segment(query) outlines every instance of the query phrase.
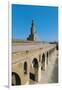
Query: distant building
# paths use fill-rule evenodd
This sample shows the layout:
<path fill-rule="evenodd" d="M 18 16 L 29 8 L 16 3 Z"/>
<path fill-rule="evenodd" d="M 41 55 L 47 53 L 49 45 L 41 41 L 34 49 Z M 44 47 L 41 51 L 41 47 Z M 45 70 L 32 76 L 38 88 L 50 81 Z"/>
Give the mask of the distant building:
<path fill-rule="evenodd" d="M 36 41 L 36 34 L 35 27 L 34 20 L 32 20 L 31 31 L 30 35 L 28 36 L 27 40 L 34 41 Z"/>

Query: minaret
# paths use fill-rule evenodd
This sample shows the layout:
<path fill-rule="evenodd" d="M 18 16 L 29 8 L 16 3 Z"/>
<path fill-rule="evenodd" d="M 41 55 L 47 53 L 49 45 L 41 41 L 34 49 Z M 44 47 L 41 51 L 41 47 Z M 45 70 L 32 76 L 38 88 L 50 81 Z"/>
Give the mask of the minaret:
<path fill-rule="evenodd" d="M 26 39 L 28 40 L 35 41 L 36 40 L 36 36 L 35 27 L 34 20 L 32 20 L 31 28 L 31 32 L 28 38 Z"/>
<path fill-rule="evenodd" d="M 35 27 L 34 20 L 32 20 L 31 32 L 31 36 L 33 41 L 35 40 Z"/>
<path fill-rule="evenodd" d="M 34 34 L 35 30 L 34 20 L 32 20 L 31 32 L 31 35 Z"/>

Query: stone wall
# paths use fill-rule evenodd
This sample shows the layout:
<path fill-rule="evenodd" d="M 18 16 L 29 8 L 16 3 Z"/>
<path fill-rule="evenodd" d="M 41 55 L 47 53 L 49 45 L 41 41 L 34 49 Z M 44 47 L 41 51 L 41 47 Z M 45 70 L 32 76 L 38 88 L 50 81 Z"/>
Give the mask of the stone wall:
<path fill-rule="evenodd" d="M 56 49 L 56 45 L 49 45 L 48 47 L 35 49 L 33 50 L 18 52 L 14 53 L 16 52 L 12 53 L 12 74 L 14 72 L 20 77 L 21 83 L 16 84 L 19 85 L 21 84 L 22 85 L 28 84 L 31 84 L 32 79 L 34 83 L 35 82 L 39 82 L 41 79 L 42 74 L 41 76 L 41 70 L 46 70 L 47 67 L 49 62 L 50 62 L 51 58 L 54 53 Z M 16 82 L 17 82 L 16 79 L 16 77 L 12 77 L 12 85 L 16 85 L 15 81 Z M 26 66 L 25 67 L 27 68 L 24 68 L 24 63 L 26 63 Z M 26 72 L 25 70 L 26 69 Z"/>

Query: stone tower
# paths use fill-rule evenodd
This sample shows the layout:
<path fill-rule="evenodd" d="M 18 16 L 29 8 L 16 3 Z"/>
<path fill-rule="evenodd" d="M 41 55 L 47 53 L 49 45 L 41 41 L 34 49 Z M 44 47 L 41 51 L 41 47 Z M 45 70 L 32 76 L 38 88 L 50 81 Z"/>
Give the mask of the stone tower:
<path fill-rule="evenodd" d="M 28 36 L 27 40 L 36 41 L 36 36 L 35 27 L 34 20 L 32 20 L 31 29 L 31 31 L 29 37 Z"/>

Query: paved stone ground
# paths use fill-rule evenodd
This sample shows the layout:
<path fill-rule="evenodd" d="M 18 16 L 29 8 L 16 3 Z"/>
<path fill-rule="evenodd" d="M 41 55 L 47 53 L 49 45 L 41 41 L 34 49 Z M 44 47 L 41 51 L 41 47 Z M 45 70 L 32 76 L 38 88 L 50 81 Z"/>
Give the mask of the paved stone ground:
<path fill-rule="evenodd" d="M 12 48 L 12 52 L 16 52 L 29 50 L 41 48 L 44 48 L 48 46 L 52 46 L 48 43 L 32 43 L 34 44 L 30 43 L 26 43 L 24 44 L 19 45 L 15 44 L 15 46 L 13 43 Z"/>
<path fill-rule="evenodd" d="M 58 83 L 58 59 L 57 52 L 58 54 L 57 50 L 53 55 L 55 56 L 52 56 L 51 60 L 50 60 L 46 69 L 46 70 L 41 72 L 41 76 L 42 74 L 41 79 L 40 83 L 46 83 L 44 84 L 49 83 Z"/>

